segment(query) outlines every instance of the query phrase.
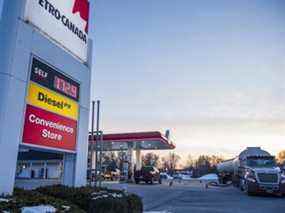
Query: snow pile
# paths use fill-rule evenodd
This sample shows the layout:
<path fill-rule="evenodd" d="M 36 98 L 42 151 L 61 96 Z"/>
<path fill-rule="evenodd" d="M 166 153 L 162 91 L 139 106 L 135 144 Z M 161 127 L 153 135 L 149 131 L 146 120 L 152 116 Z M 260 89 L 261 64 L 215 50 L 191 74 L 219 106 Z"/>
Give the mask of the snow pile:
<path fill-rule="evenodd" d="M 72 208 L 69 206 L 62 205 L 62 208 L 65 210 L 63 211 L 68 211 Z"/>
<path fill-rule="evenodd" d="M 124 195 L 121 193 L 111 193 L 106 191 L 102 191 L 100 192 L 96 192 L 92 193 L 92 200 L 95 200 L 105 198 L 111 197 L 116 198 L 122 198 Z"/>
<path fill-rule="evenodd" d="M 50 213 L 54 213 L 56 212 L 56 208 L 52 207 L 54 206 L 48 205 L 39 205 L 41 206 L 27 207 L 23 207 L 21 213 L 48 213 L 46 212 Z"/>
<path fill-rule="evenodd" d="M 11 200 L 4 198 L 0 198 L 0 202 L 5 202 L 7 203 Z"/>
<path fill-rule="evenodd" d="M 170 213 L 172 212 L 164 211 L 151 211 L 147 212 L 143 212 L 146 213 Z"/>
<path fill-rule="evenodd" d="M 186 175 L 182 174 L 181 176 L 182 180 L 192 180 L 193 179 L 190 175 Z"/>
<path fill-rule="evenodd" d="M 203 176 L 199 178 L 198 179 L 198 180 L 211 181 L 218 181 L 218 176 L 215 174 L 208 174 Z"/>

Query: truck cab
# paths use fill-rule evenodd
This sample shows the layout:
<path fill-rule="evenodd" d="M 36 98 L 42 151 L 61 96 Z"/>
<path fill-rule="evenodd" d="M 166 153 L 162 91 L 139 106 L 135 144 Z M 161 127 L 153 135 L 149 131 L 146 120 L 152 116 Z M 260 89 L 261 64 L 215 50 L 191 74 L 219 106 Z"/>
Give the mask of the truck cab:
<path fill-rule="evenodd" d="M 277 165 L 275 161 L 275 157 L 269 154 L 267 151 L 263 150 L 259 147 L 248 147 L 237 156 L 237 157 L 220 163 L 217 166 L 221 183 L 225 183 L 226 181 L 231 180 L 234 186 L 238 187 L 243 191 L 250 195 L 259 193 L 263 192 L 264 193 L 283 195 L 285 194 L 285 175 Z"/>
<path fill-rule="evenodd" d="M 285 193 L 285 177 L 278 166 L 276 164 L 274 156 L 248 156 L 246 159 L 246 165 L 240 168 L 239 177 L 240 175 L 240 185 L 239 183 L 241 189 L 249 194 L 259 193 L 262 192 L 266 193 L 283 194 Z"/>

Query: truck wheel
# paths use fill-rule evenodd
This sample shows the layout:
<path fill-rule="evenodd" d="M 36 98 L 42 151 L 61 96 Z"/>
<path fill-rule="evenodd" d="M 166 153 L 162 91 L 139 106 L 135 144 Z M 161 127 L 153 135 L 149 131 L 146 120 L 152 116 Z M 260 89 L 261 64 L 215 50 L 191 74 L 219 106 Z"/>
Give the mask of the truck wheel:
<path fill-rule="evenodd" d="M 160 177 L 158 182 L 160 183 L 158 184 L 162 184 L 162 181 Z"/>
<path fill-rule="evenodd" d="M 253 196 L 254 194 L 254 192 L 248 190 L 248 186 L 247 183 L 244 183 L 244 187 L 242 188 L 244 188 L 244 192 L 249 196 Z"/>
<path fill-rule="evenodd" d="M 239 187 L 241 191 L 245 191 L 245 189 L 244 185 L 245 185 L 243 180 L 241 179 L 240 178 Z"/>
<path fill-rule="evenodd" d="M 135 179 L 135 183 L 138 184 L 139 184 L 139 180 L 137 179 Z"/>
<path fill-rule="evenodd" d="M 234 175 L 232 176 L 232 180 L 233 186 L 234 186 L 238 188 L 240 187 L 240 184 L 241 178 L 236 175 Z"/>
<path fill-rule="evenodd" d="M 249 196 L 254 196 L 256 194 L 253 192 L 248 191 L 247 194 Z"/>
<path fill-rule="evenodd" d="M 243 186 L 243 190 L 246 194 L 250 194 L 248 192 L 248 187 L 247 183 L 244 183 Z"/>

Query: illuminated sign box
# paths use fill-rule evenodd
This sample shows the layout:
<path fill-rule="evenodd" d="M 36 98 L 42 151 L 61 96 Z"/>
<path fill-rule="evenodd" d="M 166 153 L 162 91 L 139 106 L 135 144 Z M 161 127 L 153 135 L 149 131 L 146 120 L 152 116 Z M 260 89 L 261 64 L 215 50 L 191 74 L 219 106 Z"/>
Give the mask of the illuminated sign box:
<path fill-rule="evenodd" d="M 27 104 L 25 119 L 23 139 L 23 143 L 28 144 L 35 146 L 46 147 L 65 150 L 70 151 L 75 151 L 76 149 L 77 122 L 74 120 L 60 116 L 56 114 L 47 111 Z"/>
<path fill-rule="evenodd" d="M 47 149 L 56 149 L 66 151 L 76 152 L 77 123 L 79 111 L 79 103 L 78 105 L 79 98 L 80 84 L 73 80 L 41 60 L 38 58 L 32 57 L 30 81 L 28 85 L 26 98 L 27 102 L 23 135 L 23 144 L 33 146 L 35 146 Z"/>
<path fill-rule="evenodd" d="M 24 19 L 33 25 L 46 35 L 52 40 L 60 45 L 83 61 L 87 62 L 88 34 L 89 10 L 89 0 L 27 0 L 25 15 Z"/>

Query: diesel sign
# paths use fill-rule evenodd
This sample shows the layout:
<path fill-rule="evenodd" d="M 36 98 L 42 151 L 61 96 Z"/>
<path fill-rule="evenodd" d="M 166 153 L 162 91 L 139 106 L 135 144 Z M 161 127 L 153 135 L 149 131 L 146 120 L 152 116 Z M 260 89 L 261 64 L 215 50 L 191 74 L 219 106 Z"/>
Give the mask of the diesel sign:
<path fill-rule="evenodd" d="M 79 119 L 78 118 L 78 107 L 79 109 L 78 103 L 71 99 L 67 98 L 64 96 L 52 91 L 48 89 L 46 89 L 36 84 L 37 83 L 30 82 L 29 88 L 28 89 L 27 102 L 32 105 L 52 112 L 62 116 L 65 116 L 75 120 Z"/>

